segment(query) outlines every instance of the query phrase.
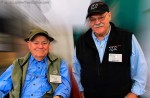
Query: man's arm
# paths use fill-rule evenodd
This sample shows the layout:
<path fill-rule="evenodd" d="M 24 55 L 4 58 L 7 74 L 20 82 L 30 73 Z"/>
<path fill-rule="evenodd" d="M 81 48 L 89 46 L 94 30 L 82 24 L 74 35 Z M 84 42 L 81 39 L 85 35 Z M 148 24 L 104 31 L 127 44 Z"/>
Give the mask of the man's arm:
<path fill-rule="evenodd" d="M 137 95 L 143 95 L 141 94 L 145 93 L 145 89 L 147 78 L 147 68 L 148 70 L 147 64 L 145 59 L 144 54 L 139 44 L 134 35 L 132 37 L 132 48 L 131 63 L 131 77 L 133 81 L 133 85 L 131 91 L 131 93 L 133 93 L 134 96 L 134 94 Z M 129 94 L 129 95 L 133 95 L 131 94 Z M 131 97 L 126 97 L 129 98 Z M 132 97 L 135 98 L 137 97 Z"/>
<path fill-rule="evenodd" d="M 4 98 L 5 95 L 8 94 L 12 87 L 11 72 L 12 74 L 13 65 L 10 66 L 10 67 L 6 69 L 6 70 L 0 77 L 0 98 Z"/>
<path fill-rule="evenodd" d="M 79 62 L 76 56 L 76 49 L 75 52 L 73 60 L 73 68 L 72 66 L 73 70 L 72 68 L 73 74 L 78 85 L 78 87 L 80 91 L 81 92 L 85 91 L 84 90 L 83 86 L 81 85 L 80 78 L 80 73 L 81 67 Z"/>
<path fill-rule="evenodd" d="M 63 59 L 60 66 L 60 73 L 62 82 L 57 88 L 54 93 L 54 96 L 56 96 L 56 98 L 60 97 L 61 98 L 60 96 L 62 96 L 64 98 L 69 98 L 70 96 L 71 91 L 71 87 L 70 76 L 68 67 L 65 61 Z"/>
<path fill-rule="evenodd" d="M 81 67 L 79 62 L 76 56 L 76 50 L 75 49 L 75 53 L 74 51 L 75 55 L 74 53 L 73 64 L 72 71 L 75 79 L 77 83 L 80 93 L 80 97 L 83 98 L 84 98 L 84 89 L 80 81 L 81 77 L 80 78 L 80 73 Z"/>

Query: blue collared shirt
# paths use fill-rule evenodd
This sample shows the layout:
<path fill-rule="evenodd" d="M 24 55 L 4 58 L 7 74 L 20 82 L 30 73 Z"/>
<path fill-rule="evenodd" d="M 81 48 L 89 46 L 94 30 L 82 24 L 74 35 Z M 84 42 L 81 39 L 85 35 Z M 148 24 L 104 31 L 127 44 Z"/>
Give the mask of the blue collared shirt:
<path fill-rule="evenodd" d="M 133 81 L 134 79 L 134 83 L 132 87 L 131 92 L 135 93 L 137 95 L 141 95 L 145 92 L 145 88 L 147 79 L 147 69 L 148 69 L 146 61 L 142 50 L 137 40 L 133 34 L 132 36 L 132 54 L 130 58 L 131 60 L 131 77 Z M 92 31 L 92 37 L 93 39 L 99 54 L 100 60 L 102 63 L 104 53 L 105 51 L 106 46 L 109 34 L 110 34 L 110 30 L 109 32 L 101 41 L 97 39 L 97 38 Z M 73 74 L 76 80 L 80 91 L 84 91 L 84 89 L 81 84 L 80 79 L 80 71 L 81 69 L 80 64 L 76 56 L 76 49 L 75 52 L 73 60 Z"/>
<path fill-rule="evenodd" d="M 29 60 L 29 64 L 28 67 L 24 84 L 22 90 L 21 98 L 42 98 L 42 97 L 47 91 L 51 90 L 51 86 L 48 81 L 47 79 L 48 63 L 48 58 L 44 58 L 42 61 L 38 61 L 34 59 L 32 55 L 31 56 Z M 71 89 L 70 77 L 67 64 L 66 63 L 63 59 L 60 66 L 60 74 L 62 78 L 62 82 L 55 91 L 54 93 L 54 97 L 56 95 L 61 95 L 65 98 L 69 98 Z M 2 98 L 11 90 L 12 86 L 11 74 L 13 69 L 13 65 L 12 65 L 1 75 L 0 80 L 0 98 Z"/>

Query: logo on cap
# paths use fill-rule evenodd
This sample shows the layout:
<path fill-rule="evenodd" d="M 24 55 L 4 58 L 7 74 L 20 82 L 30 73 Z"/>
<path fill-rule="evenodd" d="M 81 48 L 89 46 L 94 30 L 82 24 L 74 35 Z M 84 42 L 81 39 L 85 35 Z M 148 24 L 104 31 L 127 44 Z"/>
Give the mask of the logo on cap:
<path fill-rule="evenodd" d="M 94 4 L 91 6 L 91 10 L 93 10 L 97 8 L 98 8 L 98 4 Z"/>

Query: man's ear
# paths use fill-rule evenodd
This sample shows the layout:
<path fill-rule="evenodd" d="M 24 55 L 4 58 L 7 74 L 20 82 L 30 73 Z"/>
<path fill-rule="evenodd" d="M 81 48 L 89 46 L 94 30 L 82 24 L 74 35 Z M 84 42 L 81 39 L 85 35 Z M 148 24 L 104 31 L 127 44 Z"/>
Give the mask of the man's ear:
<path fill-rule="evenodd" d="M 109 19 L 110 22 L 112 18 L 112 13 L 110 12 L 108 13 Z"/>

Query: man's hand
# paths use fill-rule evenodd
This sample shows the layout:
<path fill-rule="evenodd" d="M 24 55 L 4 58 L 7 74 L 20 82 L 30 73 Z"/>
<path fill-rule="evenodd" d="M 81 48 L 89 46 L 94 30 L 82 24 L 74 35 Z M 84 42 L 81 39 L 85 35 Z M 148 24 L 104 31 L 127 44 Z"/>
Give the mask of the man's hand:
<path fill-rule="evenodd" d="M 52 98 L 61 98 L 59 96 L 55 96 Z"/>
<path fill-rule="evenodd" d="M 61 96 L 55 96 L 52 98 L 64 98 Z"/>
<path fill-rule="evenodd" d="M 138 98 L 136 94 L 132 93 L 128 93 L 126 97 L 124 98 Z"/>

